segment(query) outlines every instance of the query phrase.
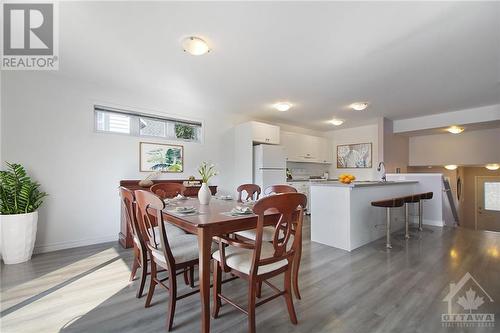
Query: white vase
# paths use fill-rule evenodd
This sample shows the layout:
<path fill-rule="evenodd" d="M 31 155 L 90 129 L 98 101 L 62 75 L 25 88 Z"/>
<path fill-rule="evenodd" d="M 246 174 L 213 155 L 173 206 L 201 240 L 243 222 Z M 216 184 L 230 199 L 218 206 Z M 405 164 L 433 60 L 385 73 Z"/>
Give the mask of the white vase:
<path fill-rule="evenodd" d="M 201 188 L 200 188 L 198 193 L 198 197 L 200 204 L 204 205 L 208 205 L 211 199 L 212 195 L 210 189 L 207 184 L 208 183 L 202 183 Z"/>
<path fill-rule="evenodd" d="M 37 229 L 38 211 L 25 214 L 0 215 L 1 241 L 1 248 L 2 258 L 5 264 L 15 264 L 27 261 L 31 258 L 33 252 Z"/>

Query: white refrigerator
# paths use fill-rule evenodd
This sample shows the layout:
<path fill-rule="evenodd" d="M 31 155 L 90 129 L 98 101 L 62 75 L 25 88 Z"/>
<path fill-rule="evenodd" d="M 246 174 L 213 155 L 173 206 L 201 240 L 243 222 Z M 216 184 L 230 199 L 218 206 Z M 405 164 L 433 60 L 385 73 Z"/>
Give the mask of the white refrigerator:
<path fill-rule="evenodd" d="M 279 184 L 286 184 L 286 160 L 284 148 L 283 146 L 262 144 L 260 145 L 254 146 L 253 150 L 254 172 L 254 183 L 260 186 L 263 192 L 268 186 Z"/>

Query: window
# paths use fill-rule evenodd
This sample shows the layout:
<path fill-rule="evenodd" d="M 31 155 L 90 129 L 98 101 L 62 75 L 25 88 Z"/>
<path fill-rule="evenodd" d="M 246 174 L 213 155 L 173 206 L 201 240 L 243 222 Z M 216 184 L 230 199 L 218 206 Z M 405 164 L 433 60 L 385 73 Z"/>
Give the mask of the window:
<path fill-rule="evenodd" d="M 94 105 L 95 130 L 99 132 L 116 133 L 126 134 L 135 136 L 164 138 L 171 140 L 179 140 L 195 142 L 201 142 L 202 132 L 202 126 L 201 122 L 190 121 L 182 119 L 150 115 Z"/>
<path fill-rule="evenodd" d="M 500 211 L 500 182 L 484 182 L 484 208 L 485 210 L 489 210 Z"/>

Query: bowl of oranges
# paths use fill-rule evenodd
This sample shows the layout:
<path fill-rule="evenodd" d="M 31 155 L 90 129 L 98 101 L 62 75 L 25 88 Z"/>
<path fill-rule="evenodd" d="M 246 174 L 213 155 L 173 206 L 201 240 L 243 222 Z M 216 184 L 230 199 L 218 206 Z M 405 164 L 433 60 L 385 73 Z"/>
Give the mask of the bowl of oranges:
<path fill-rule="evenodd" d="M 355 176 L 354 176 L 350 174 L 341 174 L 338 178 L 339 181 L 344 184 L 349 184 L 356 179 Z"/>

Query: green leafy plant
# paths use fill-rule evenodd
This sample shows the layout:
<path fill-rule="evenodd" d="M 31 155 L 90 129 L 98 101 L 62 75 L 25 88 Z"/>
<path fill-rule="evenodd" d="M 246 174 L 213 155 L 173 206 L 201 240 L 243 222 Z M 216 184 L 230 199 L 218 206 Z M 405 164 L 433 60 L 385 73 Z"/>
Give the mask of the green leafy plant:
<path fill-rule="evenodd" d="M 0 171 L 0 214 L 3 215 L 30 213 L 36 211 L 42 203 L 44 198 L 48 194 L 39 190 L 40 184 L 32 180 L 27 174 L 23 166 L 19 164 L 11 163 L 6 162 L 7 170 L 3 171 Z"/>
<path fill-rule="evenodd" d="M 198 169 L 198 171 L 202 179 L 203 184 L 204 183 L 208 183 L 209 180 L 214 176 L 218 174 L 219 173 L 215 170 L 215 166 L 213 164 L 209 165 L 208 164 L 207 162 L 203 162 Z"/>
<path fill-rule="evenodd" d="M 176 138 L 188 140 L 194 140 L 196 137 L 195 129 L 193 126 L 177 123 L 176 122 L 175 127 Z"/>

